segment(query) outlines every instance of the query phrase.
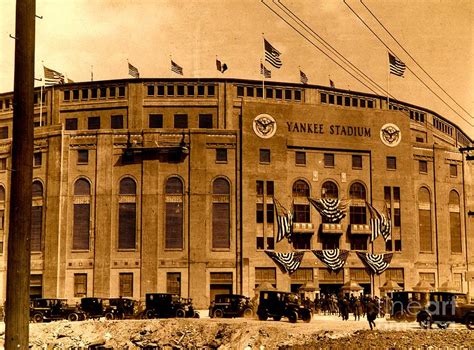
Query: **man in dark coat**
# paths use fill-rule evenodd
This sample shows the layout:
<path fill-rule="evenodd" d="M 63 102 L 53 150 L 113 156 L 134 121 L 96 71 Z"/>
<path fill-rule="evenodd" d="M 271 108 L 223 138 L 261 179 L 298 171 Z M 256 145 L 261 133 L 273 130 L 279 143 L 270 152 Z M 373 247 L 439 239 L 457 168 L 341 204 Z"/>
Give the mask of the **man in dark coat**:
<path fill-rule="evenodd" d="M 371 297 L 367 302 L 367 307 L 366 305 L 367 311 L 366 310 L 367 317 L 367 321 L 368 319 L 369 325 L 371 330 L 376 326 L 374 321 L 377 317 L 378 313 L 378 307 L 377 305 Z"/>

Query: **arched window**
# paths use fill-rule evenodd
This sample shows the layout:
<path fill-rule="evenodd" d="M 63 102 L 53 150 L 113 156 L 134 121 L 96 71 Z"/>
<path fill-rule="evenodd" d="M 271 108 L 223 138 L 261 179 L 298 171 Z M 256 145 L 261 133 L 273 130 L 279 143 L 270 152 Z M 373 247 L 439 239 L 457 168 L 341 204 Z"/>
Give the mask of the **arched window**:
<path fill-rule="evenodd" d="M 418 192 L 418 205 L 419 227 L 420 251 L 425 252 L 432 252 L 432 235 L 431 212 L 431 199 L 429 190 L 425 187 L 421 187 Z"/>
<path fill-rule="evenodd" d="M 136 195 L 136 183 L 132 178 L 126 177 L 121 180 L 119 186 L 119 205 L 118 236 L 118 249 L 135 249 L 136 247 Z"/>
<path fill-rule="evenodd" d="M 90 183 L 85 179 L 78 179 L 74 185 L 74 192 L 73 205 L 74 209 L 73 226 L 73 250 L 89 250 L 90 232 L 90 205 L 91 201 L 90 194 Z"/>
<path fill-rule="evenodd" d="M 3 253 L 3 248 L 4 244 L 3 244 L 5 237 L 4 231 L 5 227 L 5 189 L 2 184 L 1 186 L 0 184 L 0 236 L 1 240 L 0 245 L 0 254 Z"/>
<path fill-rule="evenodd" d="M 213 181 L 212 192 L 212 248 L 223 248 L 227 249 L 230 248 L 230 184 L 225 178 L 219 178 Z"/>
<path fill-rule="evenodd" d="M 35 179 L 32 184 L 32 194 L 33 200 L 32 204 L 31 225 L 31 239 L 30 244 L 31 252 L 37 252 L 41 251 L 42 228 L 43 222 L 43 186 L 41 182 Z"/>
<path fill-rule="evenodd" d="M 293 185 L 292 190 L 294 204 L 293 207 L 294 212 L 293 215 L 293 221 L 296 223 L 311 223 L 310 216 L 310 207 L 309 203 L 307 199 L 310 195 L 310 190 L 309 186 L 306 181 L 301 180 L 297 180 Z"/>
<path fill-rule="evenodd" d="M 356 182 L 351 185 L 349 193 L 351 199 L 364 200 L 365 202 L 366 198 L 366 191 L 364 185 L 358 182 Z"/>
<path fill-rule="evenodd" d="M 323 183 L 321 191 L 321 198 L 330 199 L 337 199 L 338 197 L 338 188 L 336 184 L 332 181 L 327 181 Z"/>
<path fill-rule="evenodd" d="M 310 191 L 309 186 L 305 181 L 301 180 L 297 180 L 293 185 L 293 187 L 292 191 L 293 197 L 309 197 L 310 195 Z"/>
<path fill-rule="evenodd" d="M 449 223 L 450 227 L 451 247 L 451 253 L 462 253 L 461 225 L 460 212 L 460 200 L 459 195 L 456 191 L 452 190 L 449 195 L 449 202 L 448 206 L 449 210 Z"/>
<path fill-rule="evenodd" d="M 366 192 L 365 187 L 362 183 L 358 182 L 354 182 L 350 187 L 349 192 L 349 196 L 351 200 L 350 211 L 350 224 L 367 224 L 366 205 L 365 203 L 366 199 Z"/>
<path fill-rule="evenodd" d="M 172 249 L 183 249 L 183 233 L 184 225 L 183 218 L 184 220 L 183 212 L 184 214 L 183 206 L 184 202 L 183 193 L 183 182 L 177 177 L 172 177 L 167 180 L 165 187 L 165 205 L 166 209 L 165 228 L 165 248 Z"/>

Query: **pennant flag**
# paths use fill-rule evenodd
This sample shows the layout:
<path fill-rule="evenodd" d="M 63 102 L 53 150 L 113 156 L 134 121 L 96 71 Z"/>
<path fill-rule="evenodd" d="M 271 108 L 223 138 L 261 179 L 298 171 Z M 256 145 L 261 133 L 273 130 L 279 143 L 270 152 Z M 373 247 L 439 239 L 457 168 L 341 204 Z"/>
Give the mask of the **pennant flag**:
<path fill-rule="evenodd" d="M 371 229 L 371 241 L 375 240 L 380 234 L 387 242 L 391 235 L 392 230 L 391 221 L 386 208 L 385 209 L 385 214 L 378 212 L 370 203 L 366 202 L 367 207 L 368 206 L 371 217 L 370 219 Z"/>
<path fill-rule="evenodd" d="M 389 57 L 389 64 L 390 72 L 391 74 L 403 77 L 404 72 L 406 68 L 406 67 L 405 63 L 400 60 L 393 55 L 390 52 L 388 53 Z"/>
<path fill-rule="evenodd" d="M 293 273 L 299 268 L 305 252 L 301 251 L 286 253 L 279 253 L 271 251 L 266 250 L 265 253 L 276 262 L 284 273 L 286 272 L 290 274 L 290 276 Z"/>
<path fill-rule="evenodd" d="M 261 63 L 261 71 L 260 73 L 266 78 L 271 78 L 271 71 L 269 70 Z"/>
<path fill-rule="evenodd" d="M 393 257 L 393 253 L 379 254 L 373 254 L 369 253 L 357 252 L 357 254 L 361 260 L 369 266 L 376 274 L 380 274 L 388 268 Z"/>
<path fill-rule="evenodd" d="M 343 219 L 346 215 L 345 211 L 347 206 L 346 203 L 342 203 L 339 199 L 334 199 L 326 198 L 317 200 L 310 198 L 308 198 L 309 201 L 321 215 L 331 223 L 336 223 Z"/>
<path fill-rule="evenodd" d="M 45 86 L 50 86 L 60 84 L 64 84 L 65 80 L 65 78 L 63 74 L 51 69 L 44 66 L 43 65 L 44 70 Z"/>
<path fill-rule="evenodd" d="M 335 86 L 334 82 L 330 79 L 329 81 L 330 85 L 331 88 L 335 88 Z"/>
<path fill-rule="evenodd" d="M 183 68 L 177 64 L 173 61 L 171 59 L 171 71 L 172 71 L 177 74 L 182 75 L 183 75 Z"/>
<path fill-rule="evenodd" d="M 129 75 L 135 78 L 139 78 L 139 73 L 138 69 L 134 66 L 132 64 L 128 63 Z"/>
<path fill-rule="evenodd" d="M 350 251 L 345 250 L 333 249 L 327 249 L 325 250 L 312 250 L 315 256 L 319 258 L 327 267 L 334 271 L 338 270 L 344 266 Z"/>
<path fill-rule="evenodd" d="M 224 62 L 222 65 L 221 61 L 216 58 L 216 66 L 217 70 L 221 72 L 222 73 L 224 73 L 228 68 L 226 64 Z"/>
<path fill-rule="evenodd" d="M 277 242 L 281 241 L 285 236 L 290 240 L 291 240 L 293 221 L 293 217 L 290 211 L 285 208 L 277 199 L 273 198 L 273 203 L 274 201 L 276 211 L 277 219 L 277 223 L 278 229 L 276 241 Z"/>
<path fill-rule="evenodd" d="M 308 79 L 305 73 L 300 70 L 300 80 L 302 84 L 306 84 L 308 83 Z"/>
<path fill-rule="evenodd" d="M 279 69 L 282 65 L 282 62 L 280 58 L 281 53 L 277 50 L 265 39 L 264 38 L 265 56 L 265 60 L 269 63 L 274 67 Z"/>

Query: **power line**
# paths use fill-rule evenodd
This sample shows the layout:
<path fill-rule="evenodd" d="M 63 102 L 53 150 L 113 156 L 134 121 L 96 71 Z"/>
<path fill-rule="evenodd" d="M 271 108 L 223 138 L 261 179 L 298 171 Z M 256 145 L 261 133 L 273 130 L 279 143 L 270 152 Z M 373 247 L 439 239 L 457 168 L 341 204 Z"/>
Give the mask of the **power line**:
<path fill-rule="evenodd" d="M 465 112 L 472 118 L 472 115 L 457 102 L 446 90 L 437 83 L 434 79 L 416 60 L 404 47 L 391 33 L 381 22 L 369 8 L 368 8 L 366 4 L 364 4 L 362 0 L 360 0 L 361 3 L 376 20 L 381 26 L 402 49 L 416 64 L 441 90 Z"/>
<path fill-rule="evenodd" d="M 471 125 L 474 125 L 466 119 L 455 110 L 443 99 L 437 94 L 415 73 L 407 65 L 407 68 L 425 87 L 430 91 L 441 101 L 449 108 L 461 118 L 465 121 Z M 390 48 L 370 27 L 346 2 L 346 0 L 343 0 L 344 3 L 351 11 L 369 30 L 387 49 L 391 53 L 396 56 L 396 55 Z"/>
<path fill-rule="evenodd" d="M 262 0 L 261 0 L 261 4 L 262 3 L 276 15 L 294 30 L 304 38 L 312 45 L 317 48 L 317 49 L 350 75 L 359 82 L 366 87 L 375 94 L 379 94 L 378 93 L 348 70 L 335 60 L 331 57 L 319 47 L 315 44 L 306 36 L 302 33 L 284 18 L 267 4 Z"/>
<path fill-rule="evenodd" d="M 277 0 L 277 6 L 284 11 L 287 15 L 291 13 L 292 19 L 296 22 L 300 22 L 305 29 L 313 34 L 312 36 L 316 38 L 326 49 L 330 51 L 343 61 L 359 74 L 365 78 L 366 80 L 370 82 L 384 93 L 389 95 L 389 92 L 387 91 L 371 78 L 367 75 L 350 61 L 342 54 L 323 38 L 308 25 L 297 15 L 289 8 L 279 0 Z M 272 1 L 275 3 L 275 0 Z"/>

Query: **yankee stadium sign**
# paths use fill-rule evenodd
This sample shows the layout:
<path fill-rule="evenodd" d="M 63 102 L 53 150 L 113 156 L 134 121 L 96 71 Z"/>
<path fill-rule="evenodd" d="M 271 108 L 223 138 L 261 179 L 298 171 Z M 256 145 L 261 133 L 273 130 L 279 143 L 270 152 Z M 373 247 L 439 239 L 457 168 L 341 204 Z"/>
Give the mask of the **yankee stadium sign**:
<path fill-rule="evenodd" d="M 371 138 L 371 128 L 369 127 L 353 126 L 333 124 L 329 125 L 313 123 L 287 122 L 288 132 L 302 133 L 317 134 L 324 134 L 344 136 L 366 137 Z"/>

